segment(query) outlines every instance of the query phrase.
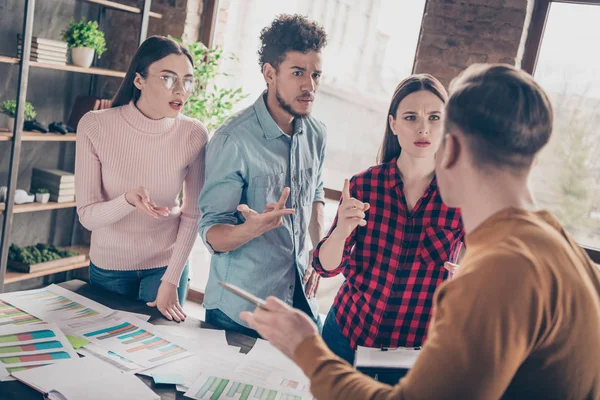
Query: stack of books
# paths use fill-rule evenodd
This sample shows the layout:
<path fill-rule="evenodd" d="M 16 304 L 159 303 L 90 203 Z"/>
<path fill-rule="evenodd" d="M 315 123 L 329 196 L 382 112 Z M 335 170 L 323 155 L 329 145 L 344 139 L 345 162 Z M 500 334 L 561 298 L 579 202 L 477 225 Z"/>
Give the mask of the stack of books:
<path fill-rule="evenodd" d="M 33 168 L 31 184 L 31 192 L 34 193 L 39 189 L 43 188 L 47 189 L 50 194 L 50 201 L 60 203 L 67 202 L 71 202 L 75 200 L 75 179 L 74 174 L 65 171 L 54 169 Z"/>
<path fill-rule="evenodd" d="M 68 46 L 66 42 L 43 38 L 33 37 L 31 49 L 30 60 L 33 61 L 46 64 L 59 65 L 67 65 L 67 56 Z M 17 44 L 17 57 L 21 59 L 23 39 L 21 35 L 17 35 L 18 39 Z"/>

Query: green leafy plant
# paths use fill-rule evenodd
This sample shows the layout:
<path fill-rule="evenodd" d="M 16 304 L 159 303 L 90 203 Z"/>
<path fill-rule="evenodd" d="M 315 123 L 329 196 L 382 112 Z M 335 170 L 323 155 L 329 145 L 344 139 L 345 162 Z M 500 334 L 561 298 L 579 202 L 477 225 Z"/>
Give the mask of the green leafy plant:
<path fill-rule="evenodd" d="M 45 194 L 49 193 L 48 189 L 44 188 L 39 188 L 36 193 L 41 194 Z"/>
<path fill-rule="evenodd" d="M 104 34 L 99 28 L 97 21 L 87 21 L 83 17 L 80 22 L 76 22 L 72 18 L 67 29 L 62 33 L 62 37 L 67 43 L 70 48 L 85 47 L 91 48 L 95 50 L 99 59 L 106 50 L 106 44 Z"/>
<path fill-rule="evenodd" d="M 11 118 L 16 118 L 16 114 L 17 104 L 16 100 L 8 100 L 0 103 L 0 112 L 6 115 Z M 33 120 L 37 114 L 32 104 L 26 101 L 24 111 L 24 119 L 27 121 Z"/>
<path fill-rule="evenodd" d="M 197 82 L 198 90 L 190 96 L 185 105 L 183 112 L 184 115 L 200 120 L 207 128 L 211 133 L 224 122 L 232 113 L 233 106 L 248 96 L 244 94 L 242 88 L 228 89 L 222 87 L 218 87 L 215 82 L 216 78 L 220 76 L 228 76 L 228 74 L 219 71 L 219 65 L 222 60 L 227 59 L 235 59 L 234 55 L 224 55 L 223 51 L 220 47 L 208 48 L 201 42 L 194 42 L 186 45 L 194 60 L 194 77 Z M 174 40 L 181 43 L 181 41 L 171 37 Z"/>
<path fill-rule="evenodd" d="M 10 245 L 8 259 L 30 265 L 61 259 L 62 258 L 70 257 L 80 254 L 76 251 L 70 250 L 56 246 L 40 243 L 39 243 L 34 246 L 29 246 L 22 248 L 14 244 Z"/>

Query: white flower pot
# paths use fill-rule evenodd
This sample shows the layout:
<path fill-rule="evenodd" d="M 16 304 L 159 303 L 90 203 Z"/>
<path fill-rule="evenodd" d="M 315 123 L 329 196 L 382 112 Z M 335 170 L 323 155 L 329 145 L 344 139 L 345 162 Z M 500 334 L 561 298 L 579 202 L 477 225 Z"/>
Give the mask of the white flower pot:
<path fill-rule="evenodd" d="M 8 127 L 9 131 L 14 131 L 15 119 L 11 117 L 8 117 Z"/>
<path fill-rule="evenodd" d="M 72 63 L 77 66 L 85 68 L 89 68 L 93 61 L 94 53 L 94 49 L 89 48 L 85 47 L 80 47 L 76 48 L 72 48 L 71 53 Z"/>
<path fill-rule="evenodd" d="M 50 194 L 48 193 L 36 193 L 35 196 L 36 202 L 41 203 L 48 203 Z"/>

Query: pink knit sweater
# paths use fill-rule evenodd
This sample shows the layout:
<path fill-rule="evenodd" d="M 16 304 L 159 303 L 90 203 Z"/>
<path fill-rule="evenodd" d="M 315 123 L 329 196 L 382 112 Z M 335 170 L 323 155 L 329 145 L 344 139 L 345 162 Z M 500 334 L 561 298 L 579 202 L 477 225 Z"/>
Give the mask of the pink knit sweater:
<path fill-rule="evenodd" d="M 208 137 L 205 127 L 198 121 L 181 115 L 174 119 L 151 120 L 143 115 L 131 102 L 126 106 L 87 113 L 79 122 L 77 131 L 75 176 L 77 211 L 82 225 L 92 232 L 90 255 L 91 261 L 100 268 L 111 270 L 141 270 L 169 266 L 161 279 L 177 285 L 196 238 L 199 219 L 198 198 L 204 183 L 205 153 Z M 156 219 L 138 211 L 125 200 L 125 192 L 142 185 L 148 189 L 151 199 L 159 206 L 167 206 L 170 210 L 170 216 Z M 183 205 L 179 205 L 178 198 L 183 185 Z"/>

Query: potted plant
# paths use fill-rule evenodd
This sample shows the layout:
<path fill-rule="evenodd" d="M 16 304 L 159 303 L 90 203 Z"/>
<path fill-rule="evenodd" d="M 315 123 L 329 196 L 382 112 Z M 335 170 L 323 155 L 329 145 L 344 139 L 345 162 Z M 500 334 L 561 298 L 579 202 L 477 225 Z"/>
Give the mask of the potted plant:
<path fill-rule="evenodd" d="M 62 34 L 63 39 L 71 49 L 71 57 L 74 65 L 86 68 L 90 67 L 93 61 L 94 51 L 100 59 L 102 54 L 106 50 L 104 33 L 100 30 L 97 21 L 87 21 L 83 18 L 78 22 L 71 18 L 69 26 Z"/>
<path fill-rule="evenodd" d="M 48 203 L 50 194 L 49 193 L 48 189 L 43 188 L 39 188 L 36 193 L 35 198 L 36 198 L 36 202 L 43 203 Z"/>
<path fill-rule="evenodd" d="M 228 76 L 228 74 L 219 71 L 219 67 L 222 60 L 227 59 L 235 60 L 237 58 L 232 54 L 225 54 L 221 47 L 208 48 L 202 42 L 193 42 L 186 45 L 194 60 L 194 77 L 198 85 L 198 90 L 189 96 L 182 114 L 202 121 L 210 133 L 222 124 L 233 112 L 234 105 L 246 98 L 248 94 L 243 93 L 242 87 L 228 89 L 217 85 L 218 78 L 222 76 Z M 180 39 L 169 36 L 175 41 L 182 43 Z"/>
<path fill-rule="evenodd" d="M 13 131 L 14 128 L 14 122 L 16 115 L 17 104 L 16 100 L 8 100 L 0 103 L 0 112 L 8 116 L 8 128 Z M 26 101 L 24 111 L 24 117 L 25 121 L 30 121 L 34 119 L 37 115 L 35 110 L 31 103 L 27 102 Z"/>

